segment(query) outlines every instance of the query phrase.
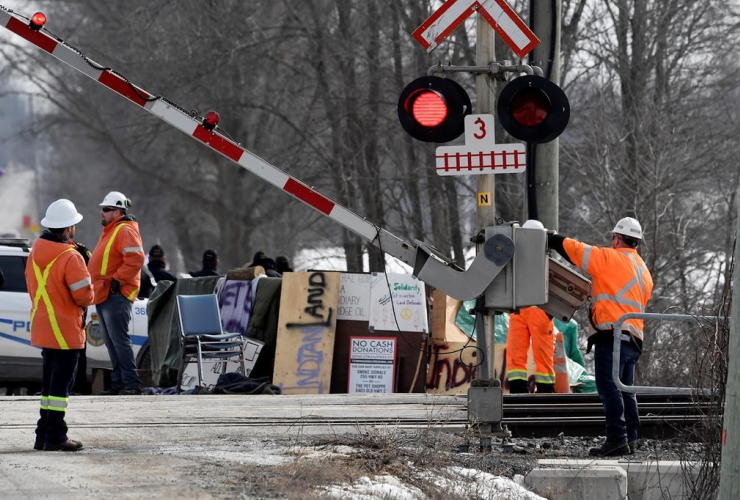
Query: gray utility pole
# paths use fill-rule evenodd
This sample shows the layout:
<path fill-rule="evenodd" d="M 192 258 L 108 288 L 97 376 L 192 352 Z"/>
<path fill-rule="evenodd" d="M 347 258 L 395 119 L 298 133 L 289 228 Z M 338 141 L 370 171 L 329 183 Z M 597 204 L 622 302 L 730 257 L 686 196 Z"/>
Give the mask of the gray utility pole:
<path fill-rule="evenodd" d="M 740 334 L 740 246 L 736 240 L 734 256 L 733 289 L 730 323 L 730 331 L 725 406 L 724 410 L 723 439 L 719 499 L 731 499 L 740 498 Z M 740 208 L 736 220 L 736 236 L 740 234 Z M 739 186 L 737 199 L 740 199 L 740 184 Z"/>
<path fill-rule="evenodd" d="M 476 211 L 476 234 L 487 227 L 495 225 L 495 185 L 494 174 L 476 175 L 477 190 Z M 495 359 L 495 348 L 494 341 L 495 337 L 494 316 L 486 312 L 483 323 L 483 331 L 478 334 L 478 343 L 485 356 L 485 362 L 479 368 L 478 378 L 485 380 L 502 377 L 503 374 L 496 374 L 496 367 L 500 366 L 500 361 Z M 495 32 L 489 24 L 482 16 L 478 14 L 477 19 L 476 59 L 476 66 L 490 66 L 495 60 Z M 495 108 L 496 90 L 495 81 L 491 73 L 476 73 L 476 114 L 483 114 L 493 113 Z M 479 252 L 483 245 L 479 244 Z"/>
<path fill-rule="evenodd" d="M 534 166 L 534 172 L 527 172 L 528 194 L 535 192 L 535 200 L 528 199 L 529 214 L 527 218 L 538 218 L 548 229 L 558 230 L 559 215 L 558 211 L 559 201 L 558 187 L 559 171 L 559 139 L 544 144 L 533 145 L 529 148 L 528 155 L 535 155 L 534 162 L 527 164 Z M 560 86 L 560 67 L 562 0 L 530 0 L 530 27 L 541 41 L 529 55 L 530 65 L 540 66 L 549 80 Z M 532 191 L 530 184 L 534 184 Z"/>

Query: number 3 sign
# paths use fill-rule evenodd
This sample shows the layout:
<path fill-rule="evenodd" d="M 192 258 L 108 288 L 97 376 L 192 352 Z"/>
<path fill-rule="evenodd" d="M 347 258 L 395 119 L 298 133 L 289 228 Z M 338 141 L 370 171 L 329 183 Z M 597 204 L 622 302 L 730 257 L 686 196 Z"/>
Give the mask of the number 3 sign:
<path fill-rule="evenodd" d="M 495 127 L 493 114 L 479 114 L 477 115 L 469 115 L 465 117 L 465 145 L 472 148 L 480 147 L 484 148 L 495 145 Z"/>

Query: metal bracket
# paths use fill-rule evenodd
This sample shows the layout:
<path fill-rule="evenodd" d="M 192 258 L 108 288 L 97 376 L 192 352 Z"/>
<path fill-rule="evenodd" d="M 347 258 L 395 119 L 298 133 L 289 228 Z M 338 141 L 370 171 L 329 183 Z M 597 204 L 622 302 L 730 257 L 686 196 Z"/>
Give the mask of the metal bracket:
<path fill-rule="evenodd" d="M 514 256 L 514 242 L 507 236 L 500 233 L 489 238 L 484 244 L 483 251 L 479 252 L 474 261 L 466 271 L 460 271 L 451 260 L 443 256 L 432 246 L 416 240 L 417 250 L 413 273 L 414 276 L 457 300 L 467 300 L 479 297 Z"/>
<path fill-rule="evenodd" d="M 447 73 L 463 73 L 488 74 L 494 77 L 500 77 L 505 81 L 505 73 L 524 73 L 531 75 L 544 76 L 543 70 L 538 66 L 528 65 L 520 63 L 518 64 L 510 64 L 508 60 L 499 62 L 494 62 L 487 66 L 466 66 L 444 65 L 440 63 L 429 68 L 427 73 L 430 77 L 438 73 L 442 74 Z"/>

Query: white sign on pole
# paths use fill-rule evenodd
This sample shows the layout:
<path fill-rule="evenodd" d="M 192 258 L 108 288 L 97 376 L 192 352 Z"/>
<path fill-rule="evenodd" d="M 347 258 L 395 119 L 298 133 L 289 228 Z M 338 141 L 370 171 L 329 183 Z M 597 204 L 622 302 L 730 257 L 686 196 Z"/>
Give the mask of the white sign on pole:
<path fill-rule="evenodd" d="M 455 175 L 518 173 L 526 171 L 526 146 L 521 143 L 499 144 L 495 143 L 493 114 L 482 114 L 478 115 L 469 115 L 465 117 L 465 146 L 441 146 L 436 149 L 436 160 L 435 169 L 438 175 L 444 176 Z"/>
<path fill-rule="evenodd" d="M 371 280 L 370 311 L 369 326 L 371 330 L 388 331 L 399 331 L 414 332 L 428 332 L 427 310 L 424 283 L 410 275 L 398 274 L 373 273 Z"/>
<path fill-rule="evenodd" d="M 448 0 L 413 32 L 413 36 L 428 53 L 432 51 L 472 14 L 476 11 L 486 20 L 518 57 L 522 58 L 534 48 L 540 41 L 504 0 Z"/>
<path fill-rule="evenodd" d="M 348 393 L 390 393 L 394 392 L 396 349 L 396 339 L 383 337 L 359 337 L 351 336 L 350 341 L 350 358 L 348 382 Z"/>

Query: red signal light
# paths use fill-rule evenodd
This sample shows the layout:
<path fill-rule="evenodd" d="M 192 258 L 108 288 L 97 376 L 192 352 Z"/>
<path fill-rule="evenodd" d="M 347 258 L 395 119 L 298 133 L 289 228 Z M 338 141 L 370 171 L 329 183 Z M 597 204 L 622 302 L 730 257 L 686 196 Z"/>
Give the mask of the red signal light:
<path fill-rule="evenodd" d="M 411 111 L 414 118 L 419 124 L 425 127 L 435 127 L 444 122 L 448 114 L 447 104 L 442 95 L 434 91 L 423 91 L 416 96 L 411 106 Z"/>
<path fill-rule="evenodd" d="M 29 23 L 29 27 L 31 30 L 38 31 L 42 28 L 46 21 L 46 15 L 40 12 L 36 12 L 31 18 Z"/>
<path fill-rule="evenodd" d="M 523 126 L 531 127 L 535 127 L 544 122 L 550 111 L 550 103 L 546 96 L 540 91 L 536 89 L 525 89 L 517 94 L 513 100 L 511 108 L 511 112 L 515 120 Z"/>
<path fill-rule="evenodd" d="M 212 130 L 219 124 L 220 118 L 217 112 L 213 111 L 209 111 L 203 121 L 203 127 L 208 130 Z"/>

